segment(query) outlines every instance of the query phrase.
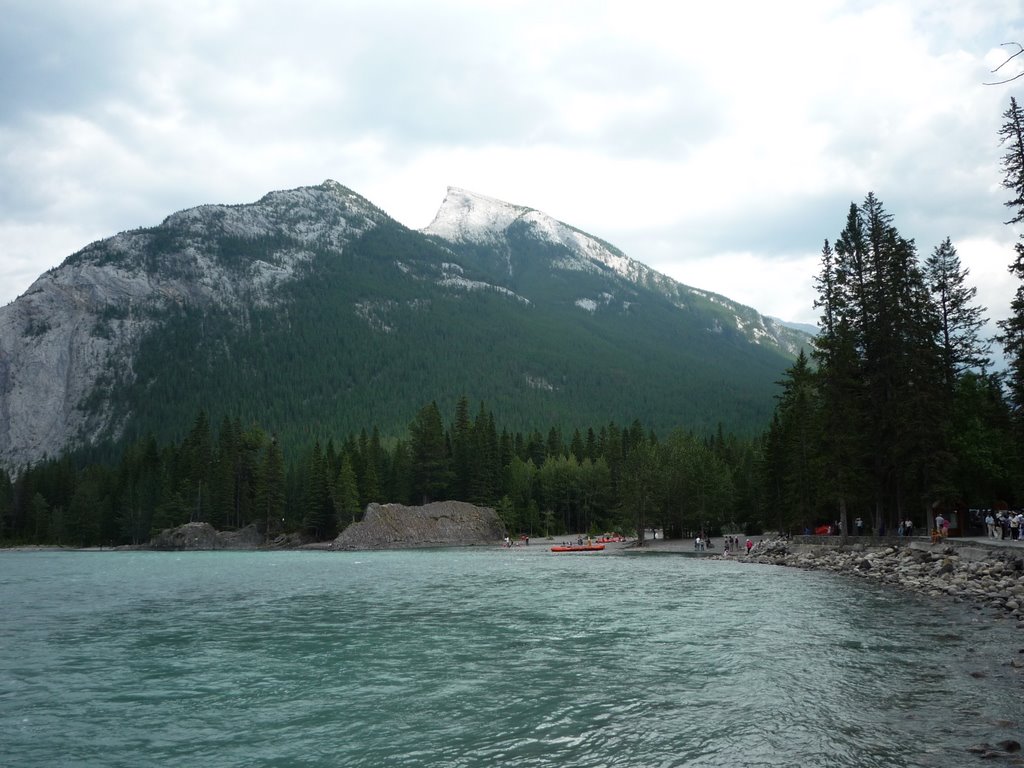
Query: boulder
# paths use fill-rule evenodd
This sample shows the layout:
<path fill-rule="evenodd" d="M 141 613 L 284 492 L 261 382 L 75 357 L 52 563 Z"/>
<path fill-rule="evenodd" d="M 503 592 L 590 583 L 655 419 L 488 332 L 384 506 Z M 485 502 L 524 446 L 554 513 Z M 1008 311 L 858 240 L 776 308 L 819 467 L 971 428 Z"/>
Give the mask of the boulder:
<path fill-rule="evenodd" d="M 149 548 L 156 550 L 221 550 L 226 549 L 239 550 L 256 549 L 263 544 L 263 537 L 253 524 L 236 531 L 218 531 L 206 522 L 195 522 L 162 531 L 151 538 Z"/>
<path fill-rule="evenodd" d="M 443 501 L 416 507 L 393 504 L 369 504 L 362 521 L 348 526 L 328 547 L 335 550 L 366 550 L 483 545 L 495 545 L 505 537 L 505 527 L 493 508 L 476 506 L 465 502 Z"/>
<path fill-rule="evenodd" d="M 153 536 L 150 541 L 150 548 L 157 550 L 211 550 L 223 548 L 218 537 L 218 531 L 206 522 L 186 523 L 176 528 L 166 529 Z"/>
<path fill-rule="evenodd" d="M 264 537 L 253 523 L 239 530 L 235 531 L 223 531 L 218 534 L 218 538 L 223 544 L 223 548 L 228 549 L 256 549 L 264 544 Z"/>

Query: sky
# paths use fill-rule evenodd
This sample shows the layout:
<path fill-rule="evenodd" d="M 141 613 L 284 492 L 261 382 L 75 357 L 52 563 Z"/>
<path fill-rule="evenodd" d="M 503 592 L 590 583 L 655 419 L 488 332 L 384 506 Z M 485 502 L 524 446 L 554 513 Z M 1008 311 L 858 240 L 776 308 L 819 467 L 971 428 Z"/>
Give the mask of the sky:
<path fill-rule="evenodd" d="M 205 203 L 252 203 L 269 191 L 339 181 L 413 229 L 428 226 L 450 185 L 536 209 L 618 246 L 624 253 L 687 285 L 716 292 L 784 320 L 811 323 L 822 244 L 841 232 L 849 206 L 873 191 L 923 258 L 949 236 L 991 321 L 1007 316 L 1015 286 L 1007 270 L 1019 232 L 1006 224 L 998 132 L 1011 95 L 1024 100 L 1024 78 L 1001 85 L 986 85 L 1024 70 L 1024 54 L 993 73 L 1024 41 L 1024 4 L 1019 0 L 780 0 L 551 2 L 547 0 L 335 0 L 177 0 L 173 3 L 118 0 L 0 0 L 0 306 L 14 300 L 42 273 L 92 241 L 161 222 L 168 214 Z"/>

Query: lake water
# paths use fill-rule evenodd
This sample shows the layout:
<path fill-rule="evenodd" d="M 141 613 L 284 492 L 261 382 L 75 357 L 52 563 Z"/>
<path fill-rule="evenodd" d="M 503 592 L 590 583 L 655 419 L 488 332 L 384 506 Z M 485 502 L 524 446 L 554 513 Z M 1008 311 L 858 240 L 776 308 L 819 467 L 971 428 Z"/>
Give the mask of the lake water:
<path fill-rule="evenodd" d="M 535 547 L 364 553 L 288 552 L 0 552 L 0 763 L 11 766 L 631 766 L 962 766 L 982 761 L 963 750 L 970 744 L 1019 737 L 1024 711 L 1020 680 L 1006 667 L 1023 643 L 1018 631 L 979 612 L 828 574 L 666 555 L 556 555 Z"/>

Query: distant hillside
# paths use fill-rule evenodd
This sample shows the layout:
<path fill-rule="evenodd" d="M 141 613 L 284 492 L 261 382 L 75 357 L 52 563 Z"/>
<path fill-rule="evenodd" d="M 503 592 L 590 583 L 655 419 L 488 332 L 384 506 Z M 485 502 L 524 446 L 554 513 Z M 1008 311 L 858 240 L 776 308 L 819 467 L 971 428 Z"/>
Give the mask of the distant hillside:
<path fill-rule="evenodd" d="M 812 336 L 816 335 L 820 329 L 814 324 L 794 322 L 776 319 L 776 322 L 787 328 L 793 329 Z"/>
<path fill-rule="evenodd" d="M 0 462 L 11 467 L 76 446 L 152 433 L 161 438 L 178 437 L 203 408 L 214 422 L 225 415 L 261 423 L 287 444 L 379 426 L 383 434 L 402 435 L 418 409 L 433 399 L 448 413 L 461 393 L 487 403 L 501 423 L 523 429 L 559 422 L 568 428 L 634 420 L 659 431 L 679 427 L 753 432 L 767 425 L 777 381 L 807 336 L 722 297 L 681 285 L 633 260 L 609 244 L 535 211 L 451 189 L 434 222 L 423 233 L 406 229 L 353 191 L 329 180 L 319 186 L 271 193 L 249 206 L 206 205 L 171 215 L 159 226 L 135 230 L 89 245 L 37 280 L 24 295 L 0 310 Z"/>

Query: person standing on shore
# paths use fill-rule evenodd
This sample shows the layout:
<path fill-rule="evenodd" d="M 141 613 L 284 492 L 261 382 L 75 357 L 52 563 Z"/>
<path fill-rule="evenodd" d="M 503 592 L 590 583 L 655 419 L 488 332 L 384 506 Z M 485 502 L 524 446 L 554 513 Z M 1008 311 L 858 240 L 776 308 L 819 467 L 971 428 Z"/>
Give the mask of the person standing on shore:
<path fill-rule="evenodd" d="M 753 546 L 753 542 L 748 538 L 745 543 L 747 553 L 748 557 L 750 553 Z"/>
<path fill-rule="evenodd" d="M 989 538 L 996 538 L 995 527 L 995 519 L 990 510 L 986 516 L 985 521 L 987 528 L 987 533 Z"/>

